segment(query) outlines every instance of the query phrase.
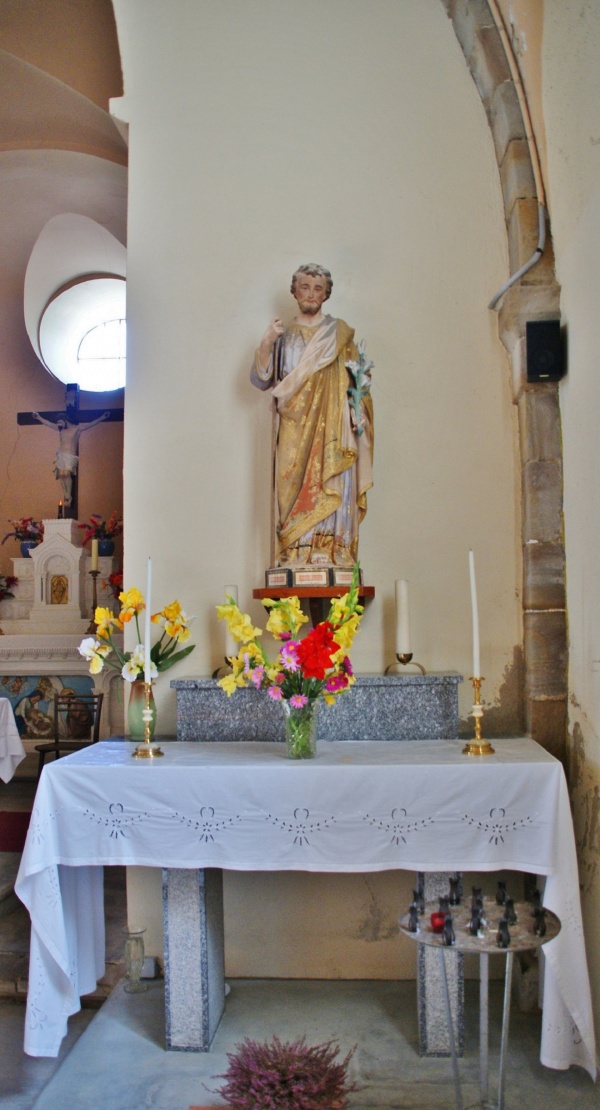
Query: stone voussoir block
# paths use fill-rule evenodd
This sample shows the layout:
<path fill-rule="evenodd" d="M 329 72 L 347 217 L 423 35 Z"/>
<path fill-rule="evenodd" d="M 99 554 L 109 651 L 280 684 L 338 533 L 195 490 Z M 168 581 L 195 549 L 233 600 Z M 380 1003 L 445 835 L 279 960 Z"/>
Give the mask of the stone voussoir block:
<path fill-rule="evenodd" d="M 497 28 L 493 25 L 479 28 L 471 51 L 468 58 L 469 67 L 483 101 L 486 111 L 490 111 L 493 98 L 498 86 L 507 81 L 511 80 L 511 74 L 502 42 Z"/>
<path fill-rule="evenodd" d="M 447 12 L 453 23 L 455 33 L 467 59 L 471 54 L 477 34 L 484 27 L 493 26 L 493 20 L 487 0 L 442 0 Z"/>
<path fill-rule="evenodd" d="M 562 543 L 545 543 L 534 542 L 523 545 L 523 604 L 525 609 L 564 609 L 566 603 L 565 596 L 565 551 Z"/>
<path fill-rule="evenodd" d="M 551 318 L 560 315 L 560 287 L 553 278 L 546 285 L 524 285 L 520 280 L 509 288 L 503 296 L 499 305 L 498 318 L 500 339 L 511 357 L 515 345 L 525 336 L 526 322 L 531 319 Z"/>
<path fill-rule="evenodd" d="M 551 754 L 562 761 L 566 759 L 568 718 L 566 697 L 544 697 L 532 699 L 528 702 L 526 712 L 526 724 L 528 734 Z"/>
<path fill-rule="evenodd" d="M 522 526 L 524 543 L 534 540 L 552 543 L 563 542 L 563 501 L 562 468 L 559 460 L 525 462 L 522 469 Z"/>
<path fill-rule="evenodd" d="M 497 87 L 491 102 L 489 113 L 489 119 L 498 165 L 502 164 L 508 146 L 513 140 L 524 141 L 526 136 L 521 109 L 514 81 L 505 81 Z"/>
<path fill-rule="evenodd" d="M 525 610 L 524 616 L 525 678 L 526 718 L 529 714 L 527 703 L 540 698 L 549 698 L 559 699 L 567 696 L 567 649 L 566 616 L 565 610 Z"/>
<path fill-rule="evenodd" d="M 539 215 L 537 199 L 524 197 L 516 200 L 508 214 L 508 242 L 511 271 L 515 272 L 531 258 L 537 247 L 539 239 Z M 545 285 L 553 283 L 555 271 L 555 262 L 552 241 L 547 225 L 544 250 L 538 261 L 520 280 L 525 284 Z"/>
<path fill-rule="evenodd" d="M 523 139 L 512 139 L 508 144 L 500 166 L 500 176 L 505 212 L 510 214 L 517 200 L 524 198 L 531 198 L 536 196 L 536 190 L 528 143 Z"/>
<path fill-rule="evenodd" d="M 522 394 L 518 403 L 521 455 L 523 462 L 560 460 L 562 456 L 561 421 L 557 383 L 540 383 L 540 389 L 532 384 L 533 388 Z"/>

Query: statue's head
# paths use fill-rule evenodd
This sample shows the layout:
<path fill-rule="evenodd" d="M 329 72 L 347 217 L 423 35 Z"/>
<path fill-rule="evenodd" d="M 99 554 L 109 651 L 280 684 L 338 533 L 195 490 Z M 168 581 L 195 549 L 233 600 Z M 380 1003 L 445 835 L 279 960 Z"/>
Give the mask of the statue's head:
<path fill-rule="evenodd" d="M 290 290 L 293 296 L 296 296 L 297 283 L 301 275 L 307 275 L 313 277 L 320 277 L 324 279 L 326 283 L 326 295 L 324 300 L 329 299 L 333 287 L 333 283 L 330 271 L 321 265 L 311 263 L 301 265 L 295 272 L 292 278 Z"/>
<path fill-rule="evenodd" d="M 66 411 L 61 413 L 59 413 L 56 421 L 57 429 L 61 430 L 68 427 L 69 423 Z"/>

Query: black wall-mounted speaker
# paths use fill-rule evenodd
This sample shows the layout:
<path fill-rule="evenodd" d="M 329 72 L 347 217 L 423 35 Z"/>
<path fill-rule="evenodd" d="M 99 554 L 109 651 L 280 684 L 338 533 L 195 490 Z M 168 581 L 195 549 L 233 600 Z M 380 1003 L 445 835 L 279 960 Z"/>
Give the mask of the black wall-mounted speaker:
<path fill-rule="evenodd" d="M 564 368 L 563 347 L 561 335 L 560 319 L 532 321 L 526 323 L 527 382 L 553 382 L 558 381 L 564 376 Z"/>

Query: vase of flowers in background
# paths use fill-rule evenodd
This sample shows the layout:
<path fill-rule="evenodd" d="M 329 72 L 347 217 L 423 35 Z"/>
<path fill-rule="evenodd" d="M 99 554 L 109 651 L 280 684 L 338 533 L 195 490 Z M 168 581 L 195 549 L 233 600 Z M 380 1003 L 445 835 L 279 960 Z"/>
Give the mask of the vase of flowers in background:
<path fill-rule="evenodd" d="M 303 639 L 299 638 L 300 627 L 309 620 L 302 612 L 298 598 L 264 599 L 262 604 L 271 611 L 265 628 L 280 644 L 277 659 L 270 661 L 258 638 L 262 635 L 262 630 L 254 627 L 249 616 L 242 613 L 232 598 L 228 596 L 226 605 L 217 606 L 218 617 L 226 621 L 233 638 L 241 644 L 238 654 L 227 658 L 233 670 L 217 683 L 230 696 L 239 688 L 253 686 L 257 689 L 265 689 L 268 697 L 282 704 L 285 720 L 287 756 L 294 759 L 313 758 L 316 752 L 316 711 L 321 698 L 329 705 L 355 681 L 348 653 L 359 625 L 363 607 L 358 604 L 358 588 L 359 568 L 356 564 L 349 593 L 332 600 L 327 620 L 318 623 Z"/>
<path fill-rule="evenodd" d="M 128 711 L 128 731 L 132 739 L 143 740 L 145 735 L 142 714 L 145 704 L 145 647 L 141 642 L 139 616 L 146 609 L 144 597 L 135 587 L 118 595 L 121 606 L 119 614 L 115 616 L 108 608 L 97 607 L 95 611 L 96 635 L 85 638 L 79 646 L 79 653 L 89 661 L 89 670 L 92 675 L 98 674 L 106 665 L 120 671 L 125 681 L 131 684 Z M 162 628 L 161 638 L 153 644 L 150 651 L 150 674 L 151 680 L 191 653 L 196 645 L 192 644 L 177 650 L 178 646 L 190 639 L 190 624 L 193 618 L 186 615 L 178 601 L 174 601 L 150 617 L 151 621 Z M 112 638 L 114 632 L 122 632 L 125 625 L 134 620 L 138 643 L 133 651 L 124 651 L 117 647 Z M 156 722 L 155 705 L 150 730 L 153 736 Z M 150 706 L 152 710 L 154 701 L 151 690 Z M 142 703 L 140 707 L 140 688 Z"/>
<path fill-rule="evenodd" d="M 114 510 L 107 520 L 102 519 L 101 514 L 93 513 L 87 522 L 78 523 L 78 527 L 84 530 L 83 547 L 91 540 L 98 539 L 98 553 L 101 557 L 113 555 L 115 547 L 115 538 L 123 533 L 123 521 Z"/>
<path fill-rule="evenodd" d="M 44 529 L 43 522 L 38 522 L 31 518 L 21 518 L 19 519 L 10 519 L 9 522 L 14 527 L 3 537 L 2 544 L 11 537 L 16 539 L 20 544 L 21 555 L 24 559 L 30 557 L 30 550 L 39 545 L 43 538 Z"/>

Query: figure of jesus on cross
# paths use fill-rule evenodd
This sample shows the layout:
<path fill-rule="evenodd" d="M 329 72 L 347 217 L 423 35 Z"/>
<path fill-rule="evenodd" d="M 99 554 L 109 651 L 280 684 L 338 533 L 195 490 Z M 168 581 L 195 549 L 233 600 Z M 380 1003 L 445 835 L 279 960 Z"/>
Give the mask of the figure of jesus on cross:
<path fill-rule="evenodd" d="M 59 433 L 59 447 L 56 452 L 53 468 L 55 476 L 61 483 L 65 509 L 69 509 L 72 504 L 72 495 L 73 479 L 77 472 L 79 457 L 79 440 L 81 433 L 110 418 L 110 412 L 107 411 L 95 419 L 86 423 L 71 423 L 66 413 L 62 414 L 55 420 L 49 420 L 35 411 L 31 415 L 39 422 L 51 428 L 56 428 Z M 71 514 L 66 512 L 66 517 Z"/>
<path fill-rule="evenodd" d="M 90 418 L 85 422 L 80 422 L 79 397 L 79 387 L 75 385 L 67 385 L 65 397 L 65 411 L 17 413 L 18 425 L 28 425 L 39 423 L 59 432 L 59 445 L 54 457 L 53 470 L 56 479 L 61 482 L 64 506 L 64 517 L 76 519 L 78 510 L 77 501 L 77 479 L 79 459 L 79 442 L 81 434 L 104 421 L 121 421 L 123 417 L 123 409 L 93 410 L 85 410 L 85 415 Z"/>

